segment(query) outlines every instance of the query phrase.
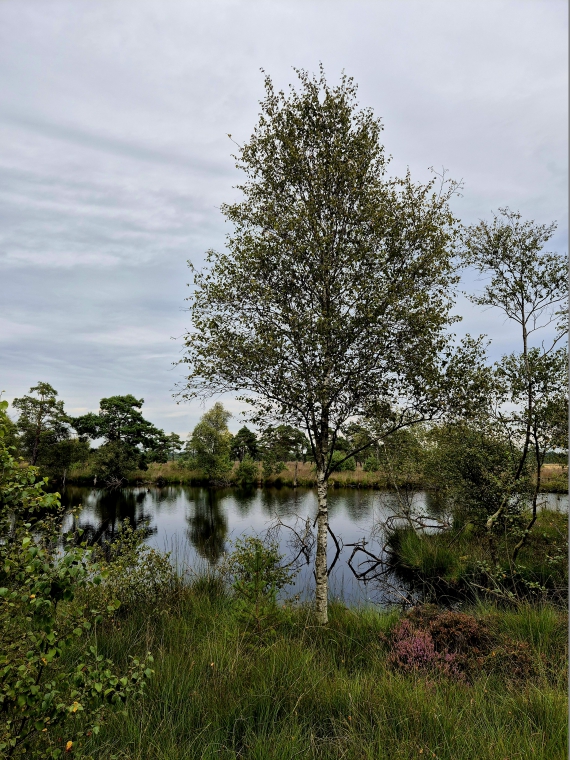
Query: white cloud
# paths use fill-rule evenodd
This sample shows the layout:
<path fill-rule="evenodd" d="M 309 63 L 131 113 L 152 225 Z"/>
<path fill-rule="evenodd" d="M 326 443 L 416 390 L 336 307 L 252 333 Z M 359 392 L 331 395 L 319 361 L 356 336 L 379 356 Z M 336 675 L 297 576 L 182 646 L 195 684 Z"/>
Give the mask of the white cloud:
<path fill-rule="evenodd" d="M 386 150 L 393 155 L 392 171 L 400 175 L 409 164 L 413 177 L 426 180 L 429 165 L 445 166 L 453 177 L 465 179 L 464 196 L 453 203 L 457 214 L 469 223 L 506 204 L 541 222 L 560 220 L 553 248 L 567 250 L 567 4 L 561 1 L 504 0 L 451 2 L 444 0 L 274 0 L 270 4 L 244 0 L 116 0 L 112 3 L 53 0 L 48 7 L 40 0 L 4 0 L 0 5 L 0 284 L 2 299 L 0 376 L 8 394 L 20 395 L 39 379 L 50 381 L 74 409 L 95 408 L 101 396 L 130 392 L 144 398 L 155 423 L 185 432 L 203 411 L 197 404 L 177 407 L 169 394 L 183 368 L 171 368 L 183 345 L 168 338 L 184 333 L 189 257 L 198 264 L 209 247 L 222 248 L 227 230 L 218 206 L 235 198 L 237 181 L 228 132 L 239 142 L 246 140 L 254 125 L 263 88 L 260 67 L 264 67 L 279 87 L 295 81 L 292 65 L 315 70 L 321 60 L 332 79 L 344 69 L 360 84 L 360 101 L 383 118 Z M 459 303 L 467 318 L 457 329 L 493 333 L 496 353 L 511 350 L 517 335 L 490 316 Z"/>

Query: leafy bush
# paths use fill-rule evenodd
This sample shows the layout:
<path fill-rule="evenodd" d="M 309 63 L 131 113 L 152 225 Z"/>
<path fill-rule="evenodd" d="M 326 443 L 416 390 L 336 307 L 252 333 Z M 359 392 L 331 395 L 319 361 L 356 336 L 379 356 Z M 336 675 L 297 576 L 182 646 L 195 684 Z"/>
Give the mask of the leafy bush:
<path fill-rule="evenodd" d="M 266 480 L 273 475 L 278 475 L 286 469 L 286 467 L 283 461 L 277 461 L 270 451 L 262 460 L 262 468 L 263 478 Z"/>
<path fill-rule="evenodd" d="M 143 530 L 133 528 L 127 519 L 120 526 L 116 540 L 107 546 L 96 550 L 100 558 L 100 565 L 104 573 L 103 583 L 91 589 L 91 602 L 100 605 L 105 605 L 115 598 L 121 603 L 121 608 L 126 610 L 136 604 L 147 606 L 149 611 L 162 609 L 171 598 L 174 591 L 178 588 L 179 580 L 170 561 L 170 553 L 162 553 L 145 544 L 145 534 Z"/>
<path fill-rule="evenodd" d="M 249 627 L 253 627 L 259 634 L 264 629 L 271 628 L 276 621 L 277 604 L 276 599 L 278 591 L 293 581 L 298 571 L 281 566 L 282 557 L 278 550 L 278 545 L 274 542 L 264 542 L 258 537 L 250 536 L 243 539 L 237 539 L 234 545 L 234 550 L 228 559 L 227 570 L 232 580 L 232 587 L 236 603 L 240 612 L 240 619 Z"/>
<path fill-rule="evenodd" d="M 257 481 L 258 473 L 257 463 L 252 459 L 250 455 L 246 453 L 237 468 L 235 477 L 238 484 L 244 487 L 253 485 Z"/>
<path fill-rule="evenodd" d="M 375 456 L 371 455 L 364 461 L 363 467 L 364 471 L 369 472 L 377 472 L 380 468 L 380 464 L 378 460 Z"/>
<path fill-rule="evenodd" d="M 346 455 L 346 453 L 341 451 L 334 451 L 332 457 L 332 469 L 339 472 L 346 471 L 355 471 L 356 467 L 356 463 L 354 457 L 350 457 L 344 461 L 342 461 Z"/>
<path fill-rule="evenodd" d="M 131 473 L 137 469 L 146 469 L 147 467 L 142 457 L 141 452 L 119 440 L 108 442 L 102 445 L 96 450 L 94 458 L 94 472 L 102 481 L 111 486 L 120 485 L 123 480 Z"/>
<path fill-rule="evenodd" d="M 144 662 L 133 659 L 127 673 L 113 674 L 111 662 L 104 659 L 90 642 L 90 634 L 105 616 L 114 612 L 119 604 L 111 599 L 106 609 L 89 608 L 78 603 L 77 590 L 88 591 L 102 583 L 100 567 L 93 561 L 92 550 L 83 545 L 74 545 L 70 537 L 60 545 L 60 528 L 63 515 L 58 494 L 48 494 L 43 490 L 47 480 L 37 481 L 37 469 L 17 462 L 3 440 L 7 403 L 0 402 L 0 594 L 0 753 L 6 758 L 59 758 L 64 751 L 73 751 L 76 757 L 81 755 L 82 741 L 87 734 L 97 733 L 108 705 L 118 705 L 142 692 L 146 679 L 152 675 L 150 654 Z M 79 650 L 79 661 L 72 673 L 63 663 L 62 653 L 72 644 Z"/>

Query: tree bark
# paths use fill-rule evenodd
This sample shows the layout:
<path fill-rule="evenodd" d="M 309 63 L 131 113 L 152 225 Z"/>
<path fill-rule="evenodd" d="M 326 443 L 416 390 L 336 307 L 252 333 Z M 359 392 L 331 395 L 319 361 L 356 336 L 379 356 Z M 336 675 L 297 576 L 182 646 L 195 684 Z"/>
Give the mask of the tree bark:
<path fill-rule="evenodd" d="M 317 467 L 317 490 L 318 502 L 317 525 L 317 541 L 315 567 L 316 583 L 316 616 L 318 624 L 328 624 L 328 591 L 327 558 L 328 514 L 327 494 L 328 480 L 324 470 Z"/>
<path fill-rule="evenodd" d="M 537 473 L 536 474 L 536 481 L 533 495 L 532 508 L 532 516 L 521 538 L 514 548 L 512 556 L 512 561 L 515 562 L 520 551 L 526 543 L 531 530 L 537 518 L 537 502 L 540 491 L 541 483 L 541 475 L 543 458 L 541 454 L 538 440 L 535 434 L 535 449 Z"/>

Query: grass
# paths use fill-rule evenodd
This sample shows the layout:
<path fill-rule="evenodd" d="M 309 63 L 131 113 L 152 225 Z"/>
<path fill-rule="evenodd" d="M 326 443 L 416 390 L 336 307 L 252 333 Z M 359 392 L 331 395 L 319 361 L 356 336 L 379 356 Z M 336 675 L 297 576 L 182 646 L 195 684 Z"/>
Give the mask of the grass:
<path fill-rule="evenodd" d="M 146 471 L 134 471 L 129 477 L 129 484 L 135 484 L 141 482 L 168 485 L 180 484 L 185 485 L 194 485 L 207 484 L 208 481 L 203 472 L 186 468 L 175 462 L 151 463 Z M 335 472 L 331 474 L 329 483 L 331 488 L 340 487 L 384 489 L 390 487 L 392 482 L 388 473 L 381 470 L 376 472 L 365 472 L 360 465 L 353 471 Z M 568 470 L 566 466 L 555 464 L 544 465 L 541 492 L 568 493 Z M 281 473 L 270 476 L 264 483 L 268 486 L 293 486 L 295 479 L 295 462 L 288 462 Z M 74 466 L 68 475 L 68 481 L 76 484 L 93 485 L 93 474 L 91 465 L 87 463 Z M 297 482 L 300 487 L 316 487 L 316 477 L 313 464 L 299 462 L 297 468 Z M 409 487 L 422 490 L 425 486 L 419 474 L 410 474 L 407 478 L 398 480 L 398 487 Z M 228 479 L 231 485 L 237 466 L 235 462 Z"/>
<path fill-rule="evenodd" d="M 431 585 L 433 595 L 439 598 L 447 594 L 452 598 L 460 598 L 469 593 L 470 584 L 475 583 L 488 585 L 481 572 L 481 563 L 489 563 L 488 539 L 484 533 L 477 535 L 469 525 L 453 536 L 446 533 L 419 534 L 403 527 L 397 530 L 388 538 L 397 572 L 404 578 L 422 585 L 425 592 Z M 503 582 L 518 595 L 544 595 L 564 603 L 568 587 L 567 555 L 568 514 L 545 509 L 539 513 L 535 524 L 526 544 L 520 552 L 515 567 L 510 559 L 517 537 L 497 537 L 497 552 L 500 570 L 497 577 L 511 579 Z M 538 584 L 542 589 L 538 589 L 532 584 Z"/>
<path fill-rule="evenodd" d="M 552 607 L 523 605 L 506 611 L 480 603 L 472 612 L 498 636 L 506 635 L 528 647 L 537 666 L 531 677 L 515 681 L 507 671 L 481 672 L 468 684 L 439 675 L 401 672 L 389 666 L 388 635 L 401 616 L 397 612 L 347 608 L 338 603 L 331 606 L 329 626 L 317 627 L 307 607 L 281 609 L 275 626 L 257 638 L 243 628 L 231 599 L 218 584 L 203 579 L 179 590 L 162 611 L 136 607 L 99 633 L 99 649 L 118 663 L 125 663 L 128 655 L 151 650 L 155 657 L 155 675 L 144 698 L 127 706 L 126 714 L 113 714 L 89 750 L 97 760 L 113 756 L 127 760 L 173 760 L 241 758 L 267 760 L 302 758 L 361 760 L 436 758 L 443 760 L 514 760 L 531 757 L 540 760 L 556 760 L 566 757 L 566 627 L 564 615 Z"/>
<path fill-rule="evenodd" d="M 541 491 L 555 493 L 568 493 L 568 466 L 559 464 L 547 464 L 543 466 L 541 482 Z"/>

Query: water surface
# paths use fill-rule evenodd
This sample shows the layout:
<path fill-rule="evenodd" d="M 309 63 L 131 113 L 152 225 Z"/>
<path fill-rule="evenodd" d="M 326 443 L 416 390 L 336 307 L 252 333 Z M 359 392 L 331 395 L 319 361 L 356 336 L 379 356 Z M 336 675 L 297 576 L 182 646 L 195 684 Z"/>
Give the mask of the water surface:
<path fill-rule="evenodd" d="M 307 517 L 313 523 L 317 509 L 316 491 L 309 489 L 275 488 L 246 491 L 183 486 L 125 488 L 113 491 L 88 487 L 68 486 L 61 498 L 66 506 L 84 505 L 78 522 L 92 540 L 112 539 L 122 521 L 127 517 L 133 526 L 146 525 L 149 544 L 161 550 L 170 551 L 180 567 L 198 570 L 219 564 L 234 539 L 247 535 L 263 535 L 279 520 L 298 529 Z M 388 594 L 376 584 L 358 581 L 347 564 L 354 547 L 346 545 L 367 540 L 366 548 L 375 554 L 381 554 L 383 536 L 380 527 L 382 521 L 394 514 L 404 496 L 395 492 L 338 488 L 329 491 L 329 516 L 331 528 L 343 548 L 330 576 L 330 596 L 342 598 L 347 603 L 385 602 L 397 600 L 398 594 L 397 586 Z M 300 594 L 301 598 L 310 597 L 314 591 L 312 563 L 303 567 L 293 586 L 286 589 L 286 595 Z M 426 491 L 408 495 L 414 511 L 437 515 L 441 505 Z M 292 532 L 282 527 L 277 537 L 281 552 L 292 560 L 297 551 L 291 547 Z M 544 494 L 540 499 L 551 509 L 568 510 L 568 495 Z M 330 566 L 335 556 L 335 544 L 329 535 L 328 548 Z M 364 570 L 364 565 L 358 566 L 358 558 L 352 563 L 357 570 Z M 360 552 L 360 562 L 367 557 Z"/>

